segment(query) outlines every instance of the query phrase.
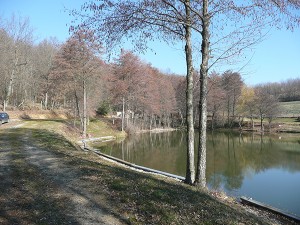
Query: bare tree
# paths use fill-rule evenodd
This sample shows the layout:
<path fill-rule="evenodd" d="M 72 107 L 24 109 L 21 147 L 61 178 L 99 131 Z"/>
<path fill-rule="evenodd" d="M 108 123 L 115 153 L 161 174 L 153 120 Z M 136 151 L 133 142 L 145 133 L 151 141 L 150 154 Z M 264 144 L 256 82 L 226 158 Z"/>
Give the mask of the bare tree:
<path fill-rule="evenodd" d="M 71 30 L 82 27 L 95 28 L 96 25 L 96 31 L 106 44 L 106 49 L 111 49 L 112 46 L 122 43 L 123 37 L 127 36 L 134 40 L 136 44 L 135 47 L 141 51 L 145 49 L 147 41 L 154 38 L 158 38 L 170 44 L 182 39 L 185 43 L 185 47 L 187 70 L 187 124 L 187 132 L 188 130 L 187 141 L 188 145 L 187 150 L 187 165 L 186 182 L 192 184 L 194 180 L 195 173 L 194 164 L 194 133 L 193 110 L 193 97 L 192 93 L 193 89 L 192 41 L 191 43 L 192 25 L 196 22 L 193 22 L 191 12 L 191 5 L 190 0 L 180 1 L 170 1 L 166 0 L 160 1 L 156 1 L 144 0 L 140 2 L 134 1 L 109 1 L 103 0 L 98 3 L 90 2 L 83 5 L 81 12 L 75 11 L 72 12 L 75 17 L 82 17 L 86 20 L 77 27 L 71 27 Z M 92 14 L 83 14 L 84 11 L 92 12 Z"/>
<path fill-rule="evenodd" d="M 62 95 L 66 95 L 65 91 L 71 91 L 74 95 L 77 112 L 80 118 L 83 136 L 85 138 L 87 135 L 87 97 L 88 91 L 90 84 L 94 82 L 94 77 L 98 75 L 97 70 L 100 67 L 101 63 L 98 57 L 101 51 L 101 45 L 94 41 L 92 33 L 84 31 L 78 31 L 64 44 L 56 56 L 51 76 L 57 81 L 56 88 L 58 88 L 64 92 Z M 82 101 L 82 107 L 79 105 Z M 80 102 L 80 97 L 82 99 Z M 89 41 L 92 39 L 92 42 Z"/>
<path fill-rule="evenodd" d="M 235 73 L 231 71 L 227 71 L 222 74 L 222 85 L 224 92 L 225 90 L 226 98 L 226 102 L 225 107 L 227 110 L 227 126 L 231 127 L 234 120 L 235 119 L 236 107 L 238 99 L 241 93 L 243 82 L 239 73 Z"/>
<path fill-rule="evenodd" d="M 282 82 L 272 82 L 261 85 L 260 86 L 261 88 L 266 89 L 267 92 L 272 95 L 276 97 L 281 101 L 299 101 L 300 99 L 300 79 L 298 78 L 294 78 L 296 79 L 290 79 L 286 81 Z"/>
<path fill-rule="evenodd" d="M 208 83 L 208 112 L 211 116 L 211 127 L 212 131 L 217 123 L 218 116 L 219 118 L 223 107 L 226 94 L 222 86 L 222 79 L 220 75 L 215 72 L 212 72 Z"/>
<path fill-rule="evenodd" d="M 251 129 L 254 130 L 254 119 L 253 121 L 256 111 L 256 98 L 254 88 L 248 87 L 245 84 L 242 88 L 241 95 L 238 101 L 238 112 L 239 116 L 243 117 L 246 116 L 250 118 L 251 122 Z"/>
<path fill-rule="evenodd" d="M 44 109 L 48 109 L 49 101 L 49 92 L 51 88 L 52 83 L 50 74 L 54 59 L 59 47 L 58 41 L 57 40 L 52 38 L 52 39 L 47 40 L 43 40 L 42 42 L 38 44 L 34 50 L 34 59 L 35 61 L 34 66 L 34 70 L 36 77 L 36 81 L 39 82 L 38 87 L 40 87 L 39 93 L 41 96 L 43 104 Z"/>
<path fill-rule="evenodd" d="M 201 28 L 200 32 L 201 38 L 201 54 L 200 77 L 200 124 L 199 142 L 197 171 L 195 183 L 203 187 L 207 184 L 205 175 L 206 165 L 206 129 L 207 107 L 207 88 L 208 70 L 218 63 L 229 61 L 234 56 L 235 59 L 246 49 L 262 40 L 264 36 L 264 28 L 272 26 L 284 25 L 292 29 L 294 25 L 300 25 L 300 15 L 295 13 L 300 10 L 300 3 L 297 1 L 275 0 L 253 1 L 249 0 L 245 1 L 238 1 L 226 0 L 220 1 L 216 0 L 214 1 L 202 0 L 198 6 L 191 8 L 192 14 L 195 15 L 195 20 L 201 21 Z"/>
<path fill-rule="evenodd" d="M 12 15 L 10 20 L 4 25 L 4 29 L 7 33 L 11 40 L 6 46 L 8 50 L 6 57 L 8 58 L 7 70 L 9 74 L 7 74 L 8 78 L 7 88 L 6 89 L 6 93 L 4 107 L 10 103 L 11 97 L 13 91 L 13 87 L 18 70 L 23 66 L 27 64 L 28 49 L 32 44 L 33 38 L 32 33 L 33 31 L 29 24 L 29 18 L 23 18 L 19 16 Z"/>
<path fill-rule="evenodd" d="M 260 124 L 262 133 L 264 131 L 264 127 L 263 122 L 265 118 L 268 118 L 269 122 L 269 125 L 279 112 L 278 107 L 278 99 L 272 95 L 268 94 L 265 90 L 260 88 L 256 88 L 255 93 L 256 99 L 255 103 L 256 107 L 256 111 L 260 118 Z"/>
<path fill-rule="evenodd" d="M 8 34 L 7 33 L 3 28 L 0 28 L 0 77 L 1 81 L 0 86 L 1 93 L 0 100 L 1 98 L 1 103 L 3 103 L 3 108 L 4 106 L 6 95 L 7 79 L 8 67 L 7 69 L 8 61 L 8 57 L 7 57 L 9 50 L 7 46 L 7 44 L 11 42 L 12 41 Z"/>
<path fill-rule="evenodd" d="M 206 132 L 207 110 L 207 87 L 208 71 L 216 64 L 222 61 L 228 62 L 231 58 L 240 55 L 242 51 L 257 43 L 262 39 L 265 27 L 271 25 L 277 25 L 283 17 L 286 25 L 299 24 L 299 16 L 293 14 L 294 10 L 299 10 L 300 6 L 299 1 L 273 0 L 254 1 L 249 0 L 245 1 L 219 0 L 210 1 L 206 0 L 189 2 L 189 0 L 167 1 L 168 0 L 156 1 L 145 0 L 141 1 L 115 1 L 103 0 L 96 3 L 90 2 L 83 5 L 81 12 L 73 11 L 73 16 L 84 20 L 78 28 L 82 26 L 95 29 L 100 37 L 105 39 L 106 44 L 110 47 L 122 42 L 125 36 L 135 41 L 137 47 L 144 50 L 147 40 L 157 38 L 165 40 L 169 43 L 173 41 L 183 40 L 185 44 L 188 83 L 187 90 L 188 146 L 188 158 L 186 180 L 189 184 L 193 182 L 193 156 L 193 123 L 192 111 L 190 110 L 193 106 L 191 101 L 192 62 L 192 34 L 201 38 L 193 40 L 200 40 L 201 45 L 199 49 L 201 53 L 200 73 L 199 130 L 200 128 L 197 170 L 195 183 L 204 187 L 206 183 L 205 175 L 206 167 Z M 75 26 L 70 28 L 76 30 Z"/>

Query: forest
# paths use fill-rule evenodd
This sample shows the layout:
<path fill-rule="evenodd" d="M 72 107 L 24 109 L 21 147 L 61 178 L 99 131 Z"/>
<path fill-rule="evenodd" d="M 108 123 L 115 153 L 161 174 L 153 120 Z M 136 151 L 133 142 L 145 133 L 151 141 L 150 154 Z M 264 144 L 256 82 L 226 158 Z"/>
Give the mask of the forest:
<path fill-rule="evenodd" d="M 74 32 L 66 42 L 60 43 L 55 37 L 36 42 L 33 30 L 28 19 L 13 15 L 9 21 L 0 20 L 0 110 L 46 110 L 63 109 L 79 119 L 83 128 L 85 119 L 97 114 L 117 117 L 118 112 L 123 112 L 125 118 L 124 125 L 126 130 L 133 131 L 157 128 L 180 127 L 186 125 L 186 97 L 187 81 L 185 76 L 178 74 L 167 74 L 154 67 L 148 62 L 143 61 L 133 52 L 124 49 L 111 61 L 104 60 L 105 51 L 100 42 L 87 32 Z M 207 107 L 209 128 L 241 126 L 245 118 L 258 118 L 262 120 L 266 118 L 271 122 L 279 112 L 277 107 L 279 101 L 300 101 L 300 78 L 276 83 L 261 84 L 252 87 L 245 84 L 240 73 L 228 69 L 227 71 L 221 72 L 211 71 L 208 77 Z M 194 86 L 194 126 L 198 127 L 200 89 L 199 72 L 194 70 Z"/>

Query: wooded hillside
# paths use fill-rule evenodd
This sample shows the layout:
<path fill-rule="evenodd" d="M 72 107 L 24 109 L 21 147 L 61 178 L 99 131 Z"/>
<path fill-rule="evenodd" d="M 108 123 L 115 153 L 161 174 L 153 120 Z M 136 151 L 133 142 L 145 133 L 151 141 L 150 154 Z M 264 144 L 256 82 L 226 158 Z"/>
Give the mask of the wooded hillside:
<path fill-rule="evenodd" d="M 59 43 L 54 37 L 37 43 L 34 40 L 34 33 L 27 19 L 13 16 L 9 22 L 2 21 L 0 29 L 0 106 L 0 110 L 35 109 L 47 110 L 61 108 L 69 110 L 73 115 L 81 119 L 83 128 L 84 118 L 94 115 L 96 111 L 100 114 L 116 115 L 124 110 L 125 118 L 125 126 L 129 129 L 150 129 L 160 127 L 176 127 L 185 125 L 186 109 L 186 78 L 180 75 L 163 73 L 138 57 L 133 52 L 122 50 L 118 56 L 110 62 L 104 61 L 101 43 L 93 38 L 93 35 L 85 31 L 75 33 L 64 43 Z M 211 129 L 217 126 L 233 126 L 243 122 L 244 117 L 252 118 L 257 117 L 262 120 L 267 117 L 271 121 L 278 113 L 277 101 L 300 101 L 300 79 L 289 80 L 281 83 L 272 83 L 248 87 L 239 73 L 229 70 L 222 73 L 213 72 L 209 73 L 208 88 L 208 112 Z M 194 117 L 195 125 L 198 125 L 199 97 L 199 74 L 194 71 Z"/>

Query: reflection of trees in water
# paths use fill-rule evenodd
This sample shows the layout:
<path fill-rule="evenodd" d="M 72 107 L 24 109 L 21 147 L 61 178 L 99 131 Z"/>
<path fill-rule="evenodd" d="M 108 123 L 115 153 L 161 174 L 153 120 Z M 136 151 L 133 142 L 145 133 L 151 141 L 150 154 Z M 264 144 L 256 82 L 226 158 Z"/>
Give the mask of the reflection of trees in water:
<path fill-rule="evenodd" d="M 257 135 L 253 134 L 237 134 L 227 132 L 229 133 L 215 133 L 208 138 L 208 158 L 207 179 L 212 187 L 218 189 L 222 183 L 226 189 L 231 190 L 240 188 L 243 182 L 244 176 L 250 171 L 260 172 L 272 168 L 283 168 L 289 171 L 300 171 L 300 152 L 298 143 L 294 142 L 282 142 L 270 136 Z"/>
<path fill-rule="evenodd" d="M 116 157 L 122 157 L 122 159 L 136 164 L 145 166 L 156 169 L 161 170 L 183 176 L 185 174 L 186 160 L 186 146 L 186 138 L 185 132 L 178 131 L 176 132 L 148 133 L 140 134 L 133 135 L 126 139 L 121 143 L 114 143 L 109 147 L 113 151 L 112 155 Z"/>
<path fill-rule="evenodd" d="M 278 136 L 269 136 L 252 133 L 246 134 L 223 132 L 214 132 L 208 133 L 207 142 L 207 178 L 209 185 L 218 190 L 223 184 L 229 191 L 241 187 L 244 178 L 247 173 L 260 172 L 272 168 L 282 168 L 289 171 L 300 171 L 300 149 L 296 138 L 295 142 L 284 141 L 285 137 L 279 140 Z M 122 142 L 116 142 L 103 148 L 102 151 L 127 161 L 183 176 L 185 175 L 186 165 L 186 136 L 185 132 L 179 131 L 174 132 L 148 133 L 131 136 Z M 198 144 L 196 139 L 196 145 Z"/>
<path fill-rule="evenodd" d="M 238 161 L 238 155 L 237 150 L 238 146 L 242 144 L 241 137 L 239 136 L 236 137 L 233 133 L 226 133 L 225 135 L 221 135 L 218 133 L 211 135 L 209 139 L 207 144 L 209 149 L 213 152 L 213 156 L 208 152 L 208 164 L 209 168 L 207 170 L 207 177 L 213 189 L 220 189 L 221 185 L 224 184 L 226 189 L 235 189 L 240 187 L 243 181 L 243 177 L 240 172 L 241 171 L 240 164 Z M 214 162 L 210 163 L 211 158 Z M 222 151 L 222 154 L 219 152 Z"/>

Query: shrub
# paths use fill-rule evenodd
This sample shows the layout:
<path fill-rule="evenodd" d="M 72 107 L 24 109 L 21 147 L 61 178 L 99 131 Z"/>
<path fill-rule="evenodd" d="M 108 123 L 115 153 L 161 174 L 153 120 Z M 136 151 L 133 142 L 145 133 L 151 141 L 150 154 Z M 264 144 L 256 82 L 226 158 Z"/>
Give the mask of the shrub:
<path fill-rule="evenodd" d="M 96 111 L 97 115 L 101 115 L 103 116 L 109 114 L 110 112 L 111 111 L 109 102 L 105 101 L 103 101 L 100 105 Z"/>

